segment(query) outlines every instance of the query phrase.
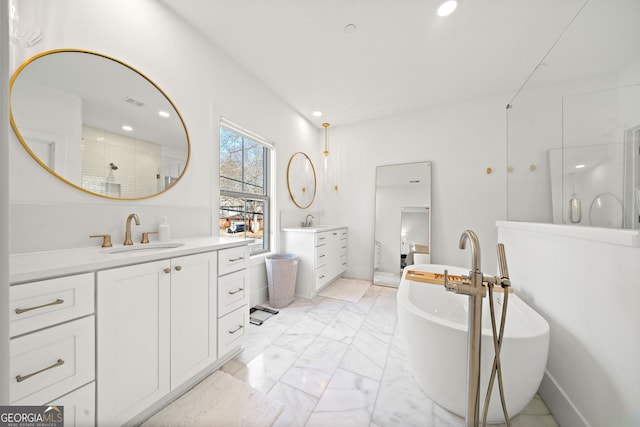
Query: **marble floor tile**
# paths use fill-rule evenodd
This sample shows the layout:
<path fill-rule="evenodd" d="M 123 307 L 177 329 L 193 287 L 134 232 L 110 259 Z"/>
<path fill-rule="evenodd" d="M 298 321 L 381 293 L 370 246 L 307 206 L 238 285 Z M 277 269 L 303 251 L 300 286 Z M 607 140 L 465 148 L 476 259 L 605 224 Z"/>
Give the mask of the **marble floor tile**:
<path fill-rule="evenodd" d="M 284 407 L 283 411 L 272 427 L 287 427 L 304 426 L 317 403 L 318 399 L 296 388 L 282 383 L 277 383 L 267 395 L 282 403 Z"/>
<path fill-rule="evenodd" d="M 350 343 L 360 328 L 361 325 L 365 318 L 365 315 L 358 310 L 354 310 L 353 306 L 347 305 L 338 313 L 337 313 L 322 332 L 321 336 L 332 339 L 332 340 L 346 343 Z"/>
<path fill-rule="evenodd" d="M 281 347 L 270 345 L 248 363 L 233 374 L 234 377 L 247 383 L 254 388 L 263 392 L 268 392 L 292 365 L 298 359 L 299 354 Z"/>
<path fill-rule="evenodd" d="M 338 368 L 305 426 L 316 426 L 320 427 L 331 426 L 349 426 L 353 427 L 362 426 L 369 426 L 379 387 L 379 382 L 361 376 Z"/>
<path fill-rule="evenodd" d="M 391 336 L 380 332 L 376 332 L 362 328 L 354 338 L 339 366 L 344 369 L 372 379 L 379 380 L 382 378 L 390 344 Z"/>
<path fill-rule="evenodd" d="M 372 285 L 357 303 L 318 296 L 312 300 L 297 299 L 258 327 L 251 328 L 243 352 L 223 366 L 223 370 L 267 393 L 271 397 L 283 403 L 285 409 L 276 422 L 275 427 L 386 427 L 391 426 L 464 427 L 465 420 L 434 403 L 420 388 L 409 370 L 402 336 L 398 328 L 396 304 L 397 289 Z M 511 420 L 512 427 L 558 427 L 541 398 L 537 395 L 526 408 Z"/>

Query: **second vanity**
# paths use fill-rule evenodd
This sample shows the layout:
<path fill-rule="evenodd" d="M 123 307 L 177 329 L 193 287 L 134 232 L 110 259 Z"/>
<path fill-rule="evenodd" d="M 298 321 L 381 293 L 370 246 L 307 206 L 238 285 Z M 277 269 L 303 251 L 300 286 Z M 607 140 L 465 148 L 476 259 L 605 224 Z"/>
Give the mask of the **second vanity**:
<path fill-rule="evenodd" d="M 182 239 L 179 244 L 154 244 L 107 248 L 97 247 L 12 255 L 10 281 L 10 400 L 12 405 L 64 405 L 65 426 L 137 424 L 199 381 L 239 352 L 249 325 L 248 239 L 214 238 Z"/>
<path fill-rule="evenodd" d="M 337 279 L 347 268 L 347 257 L 348 227 L 324 227 L 313 227 L 282 228 L 284 251 L 297 255 L 299 259 L 297 274 L 295 294 L 303 298 L 310 299 L 316 296 L 317 292 Z"/>

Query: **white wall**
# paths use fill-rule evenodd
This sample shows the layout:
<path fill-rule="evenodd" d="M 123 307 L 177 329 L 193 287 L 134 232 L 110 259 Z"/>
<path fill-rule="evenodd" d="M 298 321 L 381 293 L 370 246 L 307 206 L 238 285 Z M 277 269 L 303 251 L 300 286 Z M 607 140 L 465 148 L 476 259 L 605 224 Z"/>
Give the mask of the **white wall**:
<path fill-rule="evenodd" d="M 638 331 L 640 312 L 637 307 L 637 287 L 640 269 L 637 231 L 615 230 L 558 225 L 508 222 L 499 225 L 499 240 L 505 244 L 510 276 L 517 294 L 550 322 L 551 337 L 547 369 L 540 392 L 559 424 L 565 427 L 582 426 L 640 426 L 640 335 Z"/>
<path fill-rule="evenodd" d="M 340 168 L 339 191 L 323 188 L 320 194 L 319 208 L 326 213 L 328 224 L 347 225 L 349 229 L 348 277 L 361 278 L 373 278 L 373 256 L 376 166 L 432 160 L 432 262 L 470 267 L 472 258 L 469 250 L 459 250 L 458 245 L 460 236 L 466 228 L 478 232 L 481 244 L 483 272 L 496 273 L 495 246 L 497 242 L 496 219 L 506 219 L 506 166 L 505 109 L 507 97 L 497 96 L 438 108 L 400 115 L 333 129 L 330 138 L 330 151 L 338 157 Z M 492 174 L 485 172 L 488 167 L 492 168 Z"/>

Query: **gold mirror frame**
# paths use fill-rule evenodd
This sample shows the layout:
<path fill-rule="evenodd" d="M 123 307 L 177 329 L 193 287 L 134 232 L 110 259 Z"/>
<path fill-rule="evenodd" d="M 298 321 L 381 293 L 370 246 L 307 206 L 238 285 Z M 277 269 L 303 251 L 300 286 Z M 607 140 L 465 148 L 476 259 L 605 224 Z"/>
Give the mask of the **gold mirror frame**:
<path fill-rule="evenodd" d="M 317 187 L 317 182 L 315 169 L 310 158 L 306 153 L 300 152 L 296 152 L 290 157 L 287 167 L 287 185 L 290 197 L 293 202 L 298 208 L 305 209 L 311 205 L 315 199 Z M 303 195 L 310 194 L 307 183 L 303 181 L 302 185 L 294 180 L 298 177 L 292 174 L 296 171 L 291 169 L 294 161 L 299 156 L 303 156 L 303 160 L 306 160 L 310 166 L 311 170 L 312 182 L 313 190 L 310 201 L 306 204 L 304 204 Z M 305 179 L 309 174 L 305 173 Z M 295 190 L 299 187 L 299 191 Z M 295 197 L 297 193 L 299 197 Z"/>
<path fill-rule="evenodd" d="M 189 165 L 191 151 L 190 138 L 183 118 L 173 102 L 161 88 L 144 74 L 131 66 L 119 60 L 109 56 L 91 51 L 76 49 L 59 49 L 42 52 L 25 61 L 14 73 L 10 82 L 10 122 L 16 136 L 27 152 L 46 170 L 58 179 L 70 186 L 89 194 L 105 198 L 119 200 L 138 200 L 150 198 L 164 193 L 175 186 L 183 176 Z M 37 60 L 61 53 L 73 53 L 89 55 L 98 58 L 108 60 L 105 64 L 114 65 L 135 79 L 141 77 L 141 81 L 152 85 L 145 89 L 150 90 L 154 89 L 158 92 L 157 97 L 166 100 L 166 109 L 171 110 L 169 114 L 175 114 L 175 118 L 171 119 L 173 124 L 179 124 L 173 132 L 179 133 L 186 143 L 186 156 L 180 156 L 179 174 L 175 177 L 169 177 L 169 183 L 161 190 L 155 190 L 141 196 L 129 197 L 120 197 L 101 193 L 82 187 L 82 177 L 75 183 L 68 177 L 63 176 L 43 162 L 29 145 L 14 117 L 14 86 L 21 74 L 29 65 L 34 64 Z M 111 162 L 111 170 L 117 170 L 116 166 Z M 108 177 L 105 177 L 105 186 L 109 186 Z M 161 174 L 157 173 L 155 179 L 160 179 Z M 116 133 L 105 129 L 105 133 Z M 156 145 L 160 145 L 153 142 L 149 143 Z M 134 74 L 129 74 L 131 70 Z M 127 138 L 126 134 L 123 138 Z"/>

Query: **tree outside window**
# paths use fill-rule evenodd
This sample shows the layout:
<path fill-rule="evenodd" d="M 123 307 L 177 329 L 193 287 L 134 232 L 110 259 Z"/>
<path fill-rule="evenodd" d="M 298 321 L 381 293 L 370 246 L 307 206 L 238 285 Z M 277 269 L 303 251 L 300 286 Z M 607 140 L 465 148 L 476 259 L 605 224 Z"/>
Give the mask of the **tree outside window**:
<path fill-rule="evenodd" d="M 256 138 L 252 138 L 237 131 L 221 126 L 220 131 L 220 213 L 219 236 L 241 236 L 255 239 L 255 243 L 250 246 L 252 254 L 268 251 L 269 247 L 268 236 L 268 217 L 269 209 L 268 176 L 270 148 Z"/>

